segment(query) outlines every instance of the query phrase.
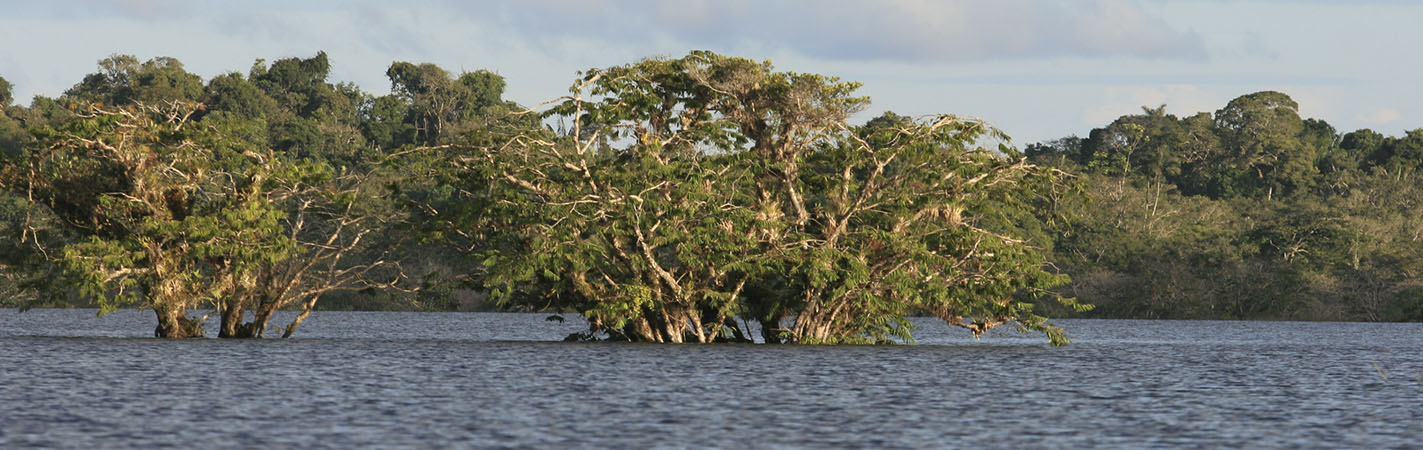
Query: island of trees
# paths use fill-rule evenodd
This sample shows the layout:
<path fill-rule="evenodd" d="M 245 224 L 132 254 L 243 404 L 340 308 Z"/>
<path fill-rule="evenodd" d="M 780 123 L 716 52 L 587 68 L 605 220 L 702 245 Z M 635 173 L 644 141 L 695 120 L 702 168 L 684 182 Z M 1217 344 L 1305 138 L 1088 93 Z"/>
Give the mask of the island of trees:
<path fill-rule="evenodd" d="M 458 292 L 476 292 L 496 309 L 579 313 L 591 327 L 573 338 L 668 342 L 862 343 L 913 341 L 907 316 L 930 314 L 976 335 L 1003 324 L 1044 333 L 1057 345 L 1067 337 L 1043 316 L 1354 320 L 1423 319 L 1423 292 L 1415 282 L 1423 228 L 1415 171 L 1423 161 L 1423 129 L 1395 138 L 1364 129 L 1341 136 L 1323 120 L 1299 118 L 1295 102 L 1278 92 L 1243 95 L 1218 111 L 1180 119 L 1154 107 L 1078 137 L 1014 148 L 1002 133 L 980 120 L 947 114 L 915 117 L 886 113 L 858 125 L 852 119 L 870 100 L 854 94 L 859 85 L 828 76 L 778 71 L 769 63 L 696 51 L 681 58 L 656 58 L 578 73 L 566 95 L 534 108 L 503 100 L 504 78 L 486 71 L 455 74 L 430 64 L 394 62 L 387 71 L 392 91 L 379 97 L 346 83 L 331 84 L 327 55 L 256 62 L 249 71 L 202 79 L 171 58 L 111 57 L 61 96 L 15 105 L 10 84 L 0 80 L 0 304 L 24 308 L 44 306 L 153 309 L 160 338 L 202 336 L 205 320 L 217 320 L 220 337 L 290 336 L 318 306 L 456 309 Z M 290 323 L 271 323 L 278 310 L 300 310 Z"/>

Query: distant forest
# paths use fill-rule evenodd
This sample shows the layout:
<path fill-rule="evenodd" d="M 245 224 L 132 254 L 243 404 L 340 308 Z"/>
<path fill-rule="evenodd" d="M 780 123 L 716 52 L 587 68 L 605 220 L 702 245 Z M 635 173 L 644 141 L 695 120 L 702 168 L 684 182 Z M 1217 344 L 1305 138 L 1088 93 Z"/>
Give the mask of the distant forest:
<path fill-rule="evenodd" d="M 1123 116 L 1083 138 L 1072 136 L 1026 147 L 1029 159 L 1077 174 L 1087 195 L 1062 213 L 1075 221 L 1043 239 L 1052 243 L 1053 264 L 1074 279 L 1064 291 L 1098 306 L 1092 316 L 1176 319 L 1260 319 L 1390 321 L 1423 321 L 1423 176 L 1423 129 L 1410 130 L 1403 136 L 1386 136 L 1368 128 L 1342 133 L 1323 120 L 1299 117 L 1297 104 L 1283 92 L 1264 91 L 1238 97 L 1214 112 L 1181 117 L 1164 113 L 1165 106 L 1144 108 L 1141 114 Z"/>
<path fill-rule="evenodd" d="M 648 60 L 576 74 L 571 93 L 536 111 L 503 99 L 505 79 L 488 71 L 452 73 L 434 65 L 396 62 L 387 69 L 392 91 L 378 97 L 348 83 L 330 83 L 327 55 L 256 62 L 249 71 L 201 79 L 174 59 L 114 55 L 60 96 L 15 105 L 10 84 L 0 77 L 0 306 L 145 307 L 159 312 L 158 336 L 190 336 L 207 316 L 188 317 L 188 309 L 213 309 L 226 337 L 261 337 L 274 310 L 303 310 L 287 335 L 320 303 L 322 308 L 431 310 L 490 309 L 577 312 L 595 324 L 588 334 L 666 342 L 748 340 L 736 319 L 761 321 L 767 342 L 870 342 L 908 335 L 905 314 L 932 314 L 977 333 L 1007 322 L 1058 336 L 1039 314 L 1059 317 L 1423 321 L 1423 177 L 1423 128 L 1392 137 L 1367 129 L 1341 133 L 1323 120 L 1301 118 L 1287 94 L 1269 91 L 1243 95 L 1217 110 L 1180 118 L 1149 106 L 1088 133 L 1016 148 L 987 124 L 946 115 L 915 118 L 886 113 L 863 124 L 847 123 L 869 100 L 851 95 L 859 85 L 820 75 L 775 72 L 769 64 L 696 51 L 684 58 Z"/>

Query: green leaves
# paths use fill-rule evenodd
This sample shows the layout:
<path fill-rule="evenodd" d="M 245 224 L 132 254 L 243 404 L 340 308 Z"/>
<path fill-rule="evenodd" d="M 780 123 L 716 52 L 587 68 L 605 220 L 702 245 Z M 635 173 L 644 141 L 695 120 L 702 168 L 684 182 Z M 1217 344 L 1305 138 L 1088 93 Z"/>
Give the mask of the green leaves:
<path fill-rule="evenodd" d="M 1004 198 L 1037 198 L 1034 189 L 1057 190 L 1056 174 L 977 146 L 978 138 L 1004 136 L 980 122 L 942 115 L 919 120 L 889 114 L 860 129 L 845 122 L 869 100 L 852 95 L 860 85 L 821 75 L 775 72 L 770 64 L 698 51 L 679 59 L 648 59 L 630 65 L 585 71 L 569 96 L 544 114 L 573 120 L 573 129 L 557 137 L 532 132 L 498 147 L 472 146 L 461 161 L 469 208 L 483 213 L 463 221 L 461 234 L 487 236 L 481 255 L 484 281 L 515 308 L 578 310 L 588 317 L 596 334 L 658 342 L 715 341 L 735 316 L 755 318 L 772 328 L 784 317 L 794 317 L 792 328 L 765 333 L 770 340 L 809 343 L 865 343 L 913 340 L 903 316 L 933 309 L 954 320 L 966 315 L 1002 324 L 1026 310 L 993 302 L 1025 290 L 1042 290 L 1064 280 L 1041 271 L 1041 253 L 977 220 Z"/>
<path fill-rule="evenodd" d="M 264 150 L 243 138 L 253 123 L 227 115 L 215 115 L 210 122 L 192 120 L 202 105 L 174 102 L 159 105 L 137 104 L 119 107 L 95 106 L 75 120 L 37 132 L 37 151 L 4 162 L 5 187 L 35 196 L 34 208 L 46 207 L 83 238 L 60 243 L 56 262 L 68 283 L 54 286 L 63 291 L 72 288 L 107 312 L 121 306 L 140 306 L 160 311 L 160 330 L 194 330 L 179 326 L 188 310 L 205 304 L 225 312 L 251 307 L 277 308 L 331 286 L 307 286 L 303 275 L 312 265 L 289 264 L 297 257 L 327 258 L 347 252 L 360 238 L 343 230 L 365 230 L 349 212 L 370 205 L 353 191 L 334 188 L 334 172 L 323 164 L 290 160 L 285 155 Z M 257 294 L 263 283 L 279 285 L 276 291 Z M 312 233 L 332 232 L 318 241 Z M 291 283 L 281 277 L 299 277 Z"/>

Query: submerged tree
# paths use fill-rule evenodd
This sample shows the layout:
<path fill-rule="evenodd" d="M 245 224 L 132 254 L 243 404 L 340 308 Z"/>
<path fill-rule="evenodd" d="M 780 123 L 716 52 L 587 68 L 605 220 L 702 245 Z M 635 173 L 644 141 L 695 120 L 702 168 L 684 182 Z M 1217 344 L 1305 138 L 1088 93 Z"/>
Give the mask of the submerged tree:
<path fill-rule="evenodd" d="M 770 64 L 697 51 L 681 59 L 656 59 L 586 73 L 547 115 L 572 121 L 564 134 L 530 133 L 496 146 L 472 146 L 461 162 L 470 200 L 488 212 L 456 224 L 488 240 L 483 249 L 486 282 L 506 304 L 573 309 L 588 317 L 595 334 L 658 342 L 748 340 L 735 318 L 761 321 L 766 342 L 837 343 L 911 339 L 905 315 L 926 311 L 977 333 L 1011 321 L 1049 334 L 1055 344 L 1066 342 L 1059 330 L 1033 314 L 1017 295 L 1040 292 L 1065 280 L 1043 270 L 1042 252 L 1019 238 L 981 226 L 990 202 L 1010 198 L 1028 199 L 1058 188 L 1062 173 L 1030 165 L 1008 147 L 983 148 L 975 142 L 999 134 L 979 121 L 944 115 L 917 120 L 890 115 L 858 128 L 846 121 L 869 100 L 852 94 L 859 85 L 824 76 L 773 71 Z"/>
<path fill-rule="evenodd" d="M 30 151 L 7 155 L 2 186 L 31 200 L 30 207 L 54 214 L 75 238 L 48 252 L 62 269 L 64 284 L 98 303 L 102 314 L 130 304 L 157 312 L 157 337 L 200 337 L 205 316 L 190 316 L 189 310 L 210 305 L 223 317 L 222 337 L 260 337 L 273 311 L 300 301 L 308 314 L 320 292 L 350 286 L 353 274 L 368 272 L 369 263 L 353 266 L 340 260 L 359 243 L 359 220 L 349 214 L 356 198 L 329 190 L 331 175 L 325 166 L 294 162 L 236 137 L 240 121 L 195 121 L 202 105 L 179 100 L 156 104 L 134 103 L 123 106 L 94 106 L 79 114 L 77 120 L 35 131 L 38 141 Z M 244 309 L 257 311 L 252 322 L 242 324 Z M 316 211 L 329 216 L 318 222 Z"/>
<path fill-rule="evenodd" d="M 83 238 L 64 246 L 57 254 L 65 275 L 82 295 L 97 299 L 103 313 L 127 303 L 137 303 L 158 313 L 157 335 L 168 337 L 201 336 L 200 322 L 187 314 L 199 304 L 191 282 L 195 269 L 188 255 L 194 244 L 184 237 L 207 184 L 213 182 L 210 149 L 184 137 L 184 130 L 197 107 L 176 101 L 164 105 L 94 108 L 61 127 L 38 130 L 40 141 L 34 151 L 18 154 L 6 164 L 6 186 L 35 200 L 34 207 L 46 207 Z"/>

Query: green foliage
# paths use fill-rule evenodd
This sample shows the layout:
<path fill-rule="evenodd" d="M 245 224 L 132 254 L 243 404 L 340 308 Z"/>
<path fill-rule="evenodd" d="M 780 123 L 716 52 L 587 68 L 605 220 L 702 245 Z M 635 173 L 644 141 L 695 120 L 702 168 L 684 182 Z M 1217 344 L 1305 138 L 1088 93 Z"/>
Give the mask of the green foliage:
<path fill-rule="evenodd" d="M 386 124 L 375 130 L 373 138 L 385 141 L 385 148 L 394 148 L 407 143 L 434 145 L 452 142 L 454 138 L 481 131 L 506 117 L 516 106 L 501 99 L 505 86 L 502 76 L 486 71 L 479 71 L 462 74 L 457 79 L 436 65 L 427 63 L 418 65 L 407 62 L 394 62 L 385 73 L 392 82 L 392 95 L 378 100 L 381 104 L 373 104 L 366 110 Z M 404 126 L 394 126 L 396 112 L 404 112 Z"/>
<path fill-rule="evenodd" d="M 188 294 L 194 269 L 184 257 L 191 244 L 184 222 L 203 214 L 201 193 L 214 179 L 206 176 L 212 155 L 209 149 L 193 142 L 193 127 L 183 128 L 197 106 L 175 102 L 164 106 L 139 105 L 121 108 L 93 108 L 74 121 L 34 131 L 39 140 L 35 150 L 6 160 L 6 187 L 35 199 L 83 237 L 63 246 L 58 261 L 67 282 L 83 296 L 95 300 L 103 313 L 128 304 L 137 304 L 160 311 L 182 313 L 197 304 Z"/>
<path fill-rule="evenodd" d="M 194 120 L 205 109 L 199 104 L 175 101 L 156 105 L 95 106 L 60 124 L 32 130 L 37 139 L 32 149 L 5 157 L 0 183 L 9 191 L 35 200 L 27 208 L 25 225 L 18 227 L 28 255 L 48 254 L 61 277 L 53 286 L 34 286 L 43 291 L 66 290 L 92 301 L 105 313 L 129 305 L 158 311 L 160 336 L 181 337 L 200 332 L 200 319 L 186 318 L 187 310 L 209 305 L 223 314 L 223 337 L 259 336 L 273 310 L 303 300 L 308 312 L 321 292 L 342 287 L 353 270 L 363 274 L 382 263 L 340 264 L 341 257 L 353 251 L 372 221 L 353 212 L 380 202 L 360 202 L 336 180 L 329 166 L 288 157 L 256 146 L 265 130 L 262 123 L 219 111 Z M 256 319 L 241 332 L 236 331 L 245 309 L 258 310 Z M 28 218 L 53 215 L 57 221 L 33 221 Z M 49 236 L 73 234 L 72 238 L 55 240 Z"/>
<path fill-rule="evenodd" d="M 329 62 L 325 52 L 319 52 L 314 57 L 305 59 L 297 58 L 286 58 L 278 60 L 269 67 L 264 66 L 260 60 L 251 69 L 249 76 L 253 83 L 288 111 L 298 116 L 309 117 L 330 106 L 337 96 L 333 87 L 326 83 L 330 68 Z"/>
<path fill-rule="evenodd" d="M 256 61 L 245 80 L 236 73 L 216 78 L 209 83 L 207 96 L 210 110 L 225 112 L 239 118 L 262 121 L 267 127 L 267 136 L 262 140 L 274 150 L 294 157 L 354 168 L 362 165 L 374 158 L 375 150 L 363 133 L 363 107 L 371 97 L 351 84 L 333 84 L 326 82 L 331 67 L 325 53 L 319 52 L 311 58 L 283 58 L 268 66 L 263 60 Z"/>
<path fill-rule="evenodd" d="M 2 77 L 0 77 L 0 111 L 2 111 L 13 103 L 14 100 L 13 95 L 13 84 Z"/>
<path fill-rule="evenodd" d="M 1414 175 L 1423 159 L 1423 130 L 1389 138 L 1367 129 L 1340 135 L 1323 120 L 1299 118 L 1294 101 L 1279 92 L 1262 92 L 1239 97 L 1217 112 L 1178 119 L 1156 109 L 1121 118 L 1081 141 L 1066 139 L 1030 147 L 1034 160 L 1071 170 L 1085 170 L 1093 175 L 1083 177 L 1091 203 L 1062 203 L 1064 214 L 1074 220 L 1055 240 L 1053 262 L 1073 279 L 1067 290 L 1101 307 L 1095 314 L 1114 317 L 1186 318 L 1403 320 L 1409 316 L 1408 307 L 1423 251 L 1418 243 L 1419 183 Z M 1160 153 L 1169 157 L 1142 159 L 1137 155 Z M 1159 168 L 1149 161 L 1168 161 Z"/>
<path fill-rule="evenodd" d="M 409 105 L 397 96 L 388 95 L 375 98 L 363 105 L 362 110 L 361 130 L 364 135 L 375 147 L 385 149 L 396 149 L 414 142 L 415 136 L 415 127 L 405 119 L 409 113 Z"/>
<path fill-rule="evenodd" d="M 506 80 L 488 70 L 454 74 L 431 64 L 391 63 L 392 94 L 375 97 L 349 84 L 331 84 L 327 55 L 256 62 L 247 74 L 227 73 L 204 83 L 174 59 L 114 55 L 58 99 L 38 97 L 28 106 L 11 105 L 11 85 L 0 78 L 0 296 L 7 305 L 91 304 L 104 310 L 135 305 L 159 311 L 161 333 L 191 333 L 187 308 L 210 305 L 223 317 L 223 336 L 259 336 L 277 308 L 311 310 L 322 295 L 352 289 L 344 304 L 399 309 L 456 308 L 470 289 L 486 289 L 504 309 L 579 312 L 594 325 L 584 337 L 667 342 L 748 341 L 746 322 L 761 322 L 765 342 L 834 343 L 913 342 L 907 315 L 931 314 L 976 333 L 1005 324 L 1046 333 L 1055 344 L 1067 340 L 1043 315 L 1178 318 L 1419 320 L 1418 276 L 1423 273 L 1423 181 L 1423 128 L 1394 138 L 1367 129 L 1341 134 L 1324 120 L 1301 118 L 1294 100 L 1273 90 L 1239 96 L 1217 111 L 1177 117 L 1156 106 L 1120 118 L 1087 134 L 1013 149 L 1001 133 L 978 121 L 948 115 L 909 117 L 888 113 L 857 126 L 848 120 L 869 105 L 854 83 L 823 75 L 776 71 L 771 63 L 698 51 L 679 58 L 656 58 L 580 73 L 567 95 L 538 113 L 502 99 Z M 425 275 L 414 295 L 374 289 L 404 278 L 394 261 Z"/>
<path fill-rule="evenodd" d="M 107 105 L 117 105 L 138 102 L 156 104 L 172 101 L 195 101 L 201 98 L 204 89 L 201 77 L 187 72 L 179 61 L 170 57 L 157 57 L 142 63 L 134 56 L 116 54 L 99 62 L 100 71 L 89 75 L 65 93 L 65 99 L 76 104 L 100 103 Z"/>
<path fill-rule="evenodd" d="M 204 103 L 209 111 L 223 111 L 238 117 L 253 119 L 264 119 L 280 110 L 277 101 L 265 93 L 257 84 L 253 83 L 237 72 L 217 76 L 208 82 Z"/>
<path fill-rule="evenodd" d="M 498 145 L 470 145 L 458 152 L 464 205 L 478 214 L 460 214 L 453 224 L 462 235 L 479 236 L 482 278 L 501 303 L 513 308 L 571 310 L 581 312 L 594 327 L 585 335 L 660 342 L 746 340 L 735 318 L 762 321 L 767 342 L 850 343 L 913 341 L 905 316 L 927 311 L 976 333 L 1009 322 L 1048 333 L 1054 343 L 1066 343 L 1065 336 L 1015 297 L 1042 295 L 1066 278 L 1043 271 L 1044 252 L 1009 233 L 1021 232 L 1004 219 L 1010 205 L 1023 215 L 1032 203 L 1060 191 L 1065 174 L 1031 165 L 1005 147 L 979 147 L 978 140 L 1002 135 L 980 122 L 946 115 L 918 120 L 889 114 L 859 128 L 845 122 L 869 100 L 852 95 L 859 85 L 824 76 L 773 71 L 771 64 L 695 51 L 679 59 L 655 59 L 583 73 L 567 98 L 544 114 L 572 124 L 559 135 L 533 129 Z M 440 73 L 399 62 L 389 71 L 400 89 L 413 97 L 433 83 L 415 81 Z"/>

